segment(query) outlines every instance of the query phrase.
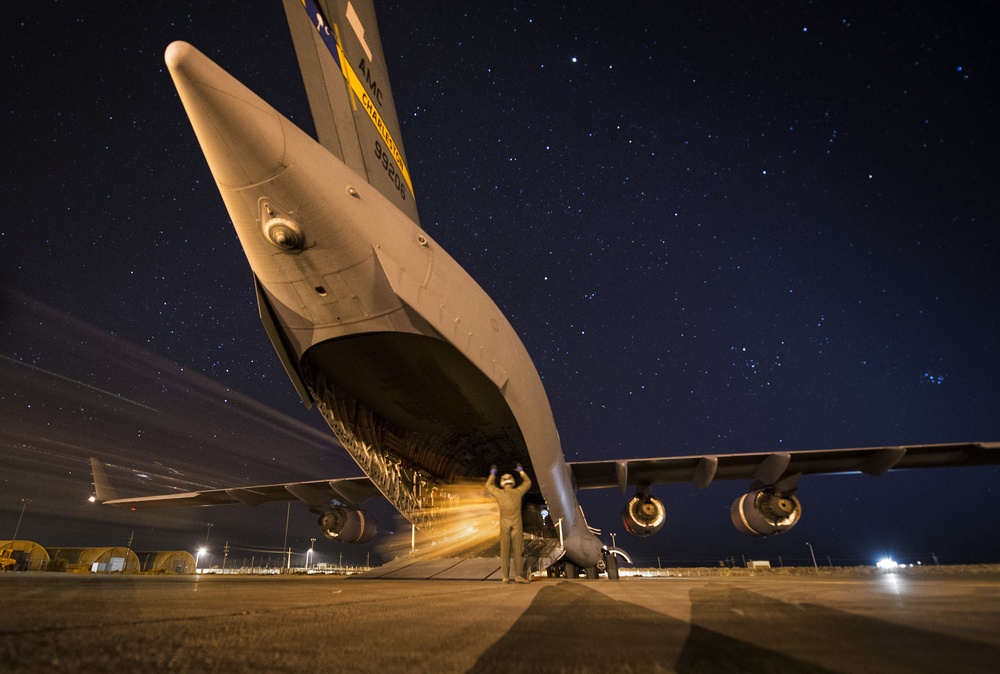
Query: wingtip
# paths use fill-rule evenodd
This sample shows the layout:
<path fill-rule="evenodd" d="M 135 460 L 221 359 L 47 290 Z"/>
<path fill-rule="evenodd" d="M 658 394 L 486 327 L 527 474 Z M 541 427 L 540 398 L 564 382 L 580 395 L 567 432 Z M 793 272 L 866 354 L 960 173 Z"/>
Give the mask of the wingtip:
<path fill-rule="evenodd" d="M 102 504 L 118 498 L 117 494 L 111 486 L 104 470 L 104 466 L 95 457 L 90 457 L 90 461 L 94 488 L 94 494 L 96 501 Z"/>

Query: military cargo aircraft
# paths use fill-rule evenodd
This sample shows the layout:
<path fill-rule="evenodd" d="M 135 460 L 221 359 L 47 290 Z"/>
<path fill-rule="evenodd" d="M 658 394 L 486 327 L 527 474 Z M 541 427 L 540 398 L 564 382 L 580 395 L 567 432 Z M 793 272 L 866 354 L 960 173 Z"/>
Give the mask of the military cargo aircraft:
<path fill-rule="evenodd" d="M 283 0 L 317 132 L 314 140 L 190 44 L 175 42 L 166 49 L 166 63 L 250 263 L 262 324 L 304 405 L 319 411 L 341 444 L 365 473 L 364 477 L 198 491 L 137 498 L 116 498 L 99 463 L 93 461 L 96 496 L 104 503 L 134 508 L 257 503 L 301 499 L 315 512 L 326 536 L 348 543 L 365 543 L 377 534 L 374 519 L 361 507 L 368 498 L 384 497 L 417 528 L 433 529 L 441 494 L 464 481 L 485 479 L 491 465 L 524 465 L 535 486 L 526 503 L 525 533 L 554 542 L 546 559 L 572 569 L 614 568 L 618 550 L 605 545 L 588 525 L 576 495 L 579 489 L 615 488 L 633 492 L 624 504 L 623 519 L 629 533 L 647 537 L 663 527 L 666 508 L 649 490 L 656 483 L 691 482 L 705 489 L 715 480 L 748 480 L 748 490 L 731 505 L 732 522 L 743 533 L 765 537 L 787 531 L 800 520 L 799 477 L 817 473 L 863 473 L 876 476 L 895 469 L 1000 463 L 1000 443 L 965 443 L 696 456 L 567 463 L 540 374 L 510 323 L 486 293 L 420 225 L 372 0 Z"/>

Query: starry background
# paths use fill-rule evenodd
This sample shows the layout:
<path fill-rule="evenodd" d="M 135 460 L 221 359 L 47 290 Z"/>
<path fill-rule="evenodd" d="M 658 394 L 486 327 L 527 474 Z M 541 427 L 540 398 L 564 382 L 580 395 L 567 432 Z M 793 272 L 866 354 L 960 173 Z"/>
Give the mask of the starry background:
<path fill-rule="evenodd" d="M 963 3 L 961 11 L 938 3 L 534 3 L 376 2 L 380 28 L 423 226 L 465 267 L 510 317 L 544 378 L 568 460 L 579 460 L 1000 439 L 1000 308 L 997 150 L 997 10 L 989 3 Z M 281 3 L 141 3 L 17 2 L 6 10 L 3 192 L 9 216 L 0 225 L 0 539 L 10 538 L 28 497 L 19 535 L 49 545 L 118 545 L 135 532 L 137 549 L 187 548 L 230 539 L 243 555 L 282 547 L 284 505 L 136 514 L 89 506 L 88 455 L 109 462 L 114 482 L 137 491 L 263 483 L 358 474 L 315 414 L 303 410 L 258 322 L 249 269 L 161 58 L 172 39 L 190 41 L 307 131 L 313 130 Z M 654 487 L 668 507 L 668 524 L 658 536 L 640 541 L 621 533 L 622 496 L 612 490 L 582 494 L 588 519 L 644 564 L 716 563 L 724 558 L 810 563 L 808 541 L 822 563 L 870 563 L 883 553 L 917 562 L 1000 561 L 998 468 L 808 477 L 799 485 L 805 518 L 787 535 L 762 542 L 743 537 L 729 523 L 728 507 L 744 484 Z M 288 544 L 303 551 L 318 531 L 305 508 L 293 508 Z M 319 554 L 360 563 L 371 550 L 321 541 Z"/>

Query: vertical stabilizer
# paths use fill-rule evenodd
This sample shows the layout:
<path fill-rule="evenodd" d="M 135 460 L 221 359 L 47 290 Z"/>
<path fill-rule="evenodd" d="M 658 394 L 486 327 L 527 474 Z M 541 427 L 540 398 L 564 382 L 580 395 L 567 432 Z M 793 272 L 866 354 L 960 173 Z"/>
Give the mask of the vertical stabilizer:
<path fill-rule="evenodd" d="M 368 0 L 284 0 L 284 5 L 320 144 L 361 175 L 414 221 L 419 223 L 412 182 L 402 145 L 400 130 L 372 1 Z"/>

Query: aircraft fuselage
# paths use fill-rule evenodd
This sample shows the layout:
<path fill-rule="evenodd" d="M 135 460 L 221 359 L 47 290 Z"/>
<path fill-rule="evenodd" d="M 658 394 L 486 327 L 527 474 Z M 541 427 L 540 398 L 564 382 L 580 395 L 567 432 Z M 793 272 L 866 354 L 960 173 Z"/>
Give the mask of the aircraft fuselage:
<path fill-rule="evenodd" d="M 530 469 L 553 518 L 562 521 L 566 556 L 579 566 L 594 566 L 602 546 L 586 527 L 541 379 L 517 334 L 494 302 L 439 244 L 358 174 L 190 45 L 175 42 L 167 49 L 167 63 L 256 278 L 264 324 L 304 402 L 316 404 L 342 443 L 389 500 L 408 516 L 419 512 L 420 491 L 425 485 L 486 476 L 489 465 L 522 463 Z"/>

